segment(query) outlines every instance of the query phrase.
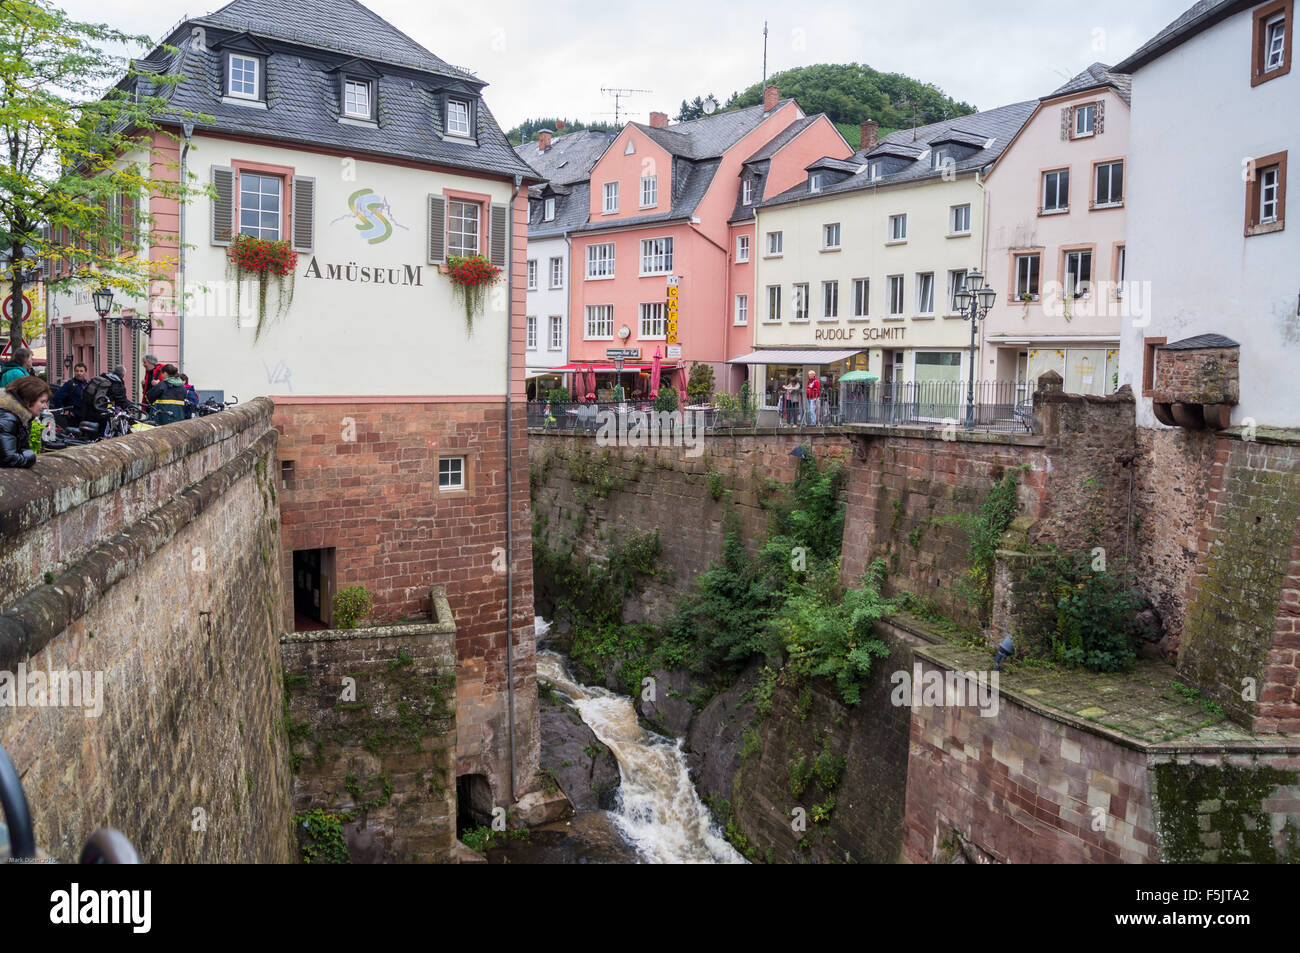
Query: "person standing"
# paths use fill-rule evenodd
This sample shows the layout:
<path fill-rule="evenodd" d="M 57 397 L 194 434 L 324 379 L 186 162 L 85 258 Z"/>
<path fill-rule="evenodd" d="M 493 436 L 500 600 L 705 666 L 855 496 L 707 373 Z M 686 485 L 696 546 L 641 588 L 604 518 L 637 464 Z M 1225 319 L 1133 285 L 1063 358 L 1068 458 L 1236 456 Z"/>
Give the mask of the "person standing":
<path fill-rule="evenodd" d="M 127 369 L 122 365 L 118 365 L 111 371 L 97 376 L 89 381 L 83 391 L 82 402 L 82 420 L 103 423 L 109 419 L 107 406 L 109 402 L 122 406 L 128 406 L 130 402 L 125 390 L 124 377 Z"/>
<path fill-rule="evenodd" d="M 799 417 L 799 385 L 793 373 L 791 373 L 783 389 L 784 421 L 790 425 L 796 425 Z"/>
<path fill-rule="evenodd" d="M 88 379 L 88 368 L 84 363 L 78 362 L 74 367 L 74 374 L 72 378 L 64 382 L 54 394 L 51 403 L 52 409 L 69 409 L 79 416 L 81 411 L 82 396 Z"/>
<path fill-rule="evenodd" d="M 187 415 L 187 403 L 188 393 L 175 365 L 168 364 L 163 367 L 164 379 L 152 386 L 145 395 L 146 402 L 154 408 L 154 420 L 159 425 L 184 420 Z"/>
<path fill-rule="evenodd" d="M 145 370 L 144 378 L 141 384 L 141 393 L 146 395 L 154 386 L 166 378 L 165 366 L 160 364 L 155 354 L 149 353 L 144 356 L 143 363 Z M 143 402 L 148 403 L 147 396 Z"/>
<path fill-rule="evenodd" d="M 30 430 L 32 421 L 48 407 L 51 392 L 47 383 L 38 377 L 27 375 L 17 379 L 0 392 L 0 467 L 11 468 L 27 468 L 35 464 L 36 454 L 30 447 Z"/>
<path fill-rule="evenodd" d="M 808 375 L 808 381 L 806 389 L 806 395 L 808 402 L 808 425 L 817 426 L 817 408 L 821 393 L 820 382 L 815 370 L 809 370 Z"/>
<path fill-rule="evenodd" d="M 18 347 L 13 350 L 10 361 L 0 368 L 0 387 L 4 387 L 16 380 L 34 374 L 32 370 L 32 353 L 28 348 Z"/>

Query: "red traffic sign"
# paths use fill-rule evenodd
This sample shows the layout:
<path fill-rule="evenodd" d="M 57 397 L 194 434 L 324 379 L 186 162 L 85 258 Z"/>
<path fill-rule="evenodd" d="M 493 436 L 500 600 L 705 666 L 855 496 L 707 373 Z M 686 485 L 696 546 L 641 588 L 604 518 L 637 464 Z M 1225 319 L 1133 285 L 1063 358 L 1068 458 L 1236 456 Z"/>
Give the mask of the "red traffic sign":
<path fill-rule="evenodd" d="M 11 356 L 12 348 L 12 341 L 7 341 L 4 347 L 0 352 L 0 359 L 6 359 Z M 22 340 L 20 347 L 30 350 L 30 343 L 26 340 Z"/>
<path fill-rule="evenodd" d="M 2 309 L 4 320 L 8 321 L 13 319 L 13 295 L 9 294 L 4 300 Z M 23 302 L 24 310 L 21 320 L 26 320 L 31 317 L 32 309 L 32 305 L 30 299 L 25 295 L 23 295 Z"/>

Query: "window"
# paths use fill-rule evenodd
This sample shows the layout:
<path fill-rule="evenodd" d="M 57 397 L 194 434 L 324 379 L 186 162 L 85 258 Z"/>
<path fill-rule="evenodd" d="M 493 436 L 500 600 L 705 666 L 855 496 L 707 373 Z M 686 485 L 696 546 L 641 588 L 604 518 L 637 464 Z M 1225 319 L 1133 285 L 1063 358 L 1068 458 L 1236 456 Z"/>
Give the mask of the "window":
<path fill-rule="evenodd" d="M 1247 183 L 1246 224 L 1245 232 L 1247 236 L 1279 231 L 1284 228 L 1287 184 L 1287 152 L 1281 152 L 1253 160 L 1248 167 Z"/>
<path fill-rule="evenodd" d="M 743 294 L 739 294 L 735 296 L 735 310 L 734 323 L 737 325 L 746 325 L 748 321 L 748 296 Z"/>
<path fill-rule="evenodd" d="M 854 287 L 854 303 L 853 318 L 867 318 L 869 314 L 869 279 L 855 279 L 853 283 Z"/>
<path fill-rule="evenodd" d="M 536 349 L 537 345 L 537 317 L 531 315 L 526 317 L 526 348 L 530 350 Z"/>
<path fill-rule="evenodd" d="M 809 188 L 810 192 L 820 192 L 822 185 L 822 177 L 821 173 L 810 173 Z"/>
<path fill-rule="evenodd" d="M 1116 252 L 1115 274 L 1116 288 L 1115 293 L 1117 298 L 1122 298 L 1124 293 L 1124 285 L 1126 273 L 1126 245 L 1118 245 Z"/>
<path fill-rule="evenodd" d="M 259 57 L 231 52 L 228 57 L 228 74 L 227 95 L 231 97 L 255 100 L 260 99 L 259 90 L 259 75 L 261 64 Z"/>
<path fill-rule="evenodd" d="M 587 245 L 586 260 L 586 278 L 613 278 L 615 273 L 615 245 L 610 243 Z"/>
<path fill-rule="evenodd" d="M 889 217 L 890 229 L 890 241 L 897 242 L 905 241 L 907 237 L 907 217 L 905 213 L 898 215 L 894 215 Z"/>
<path fill-rule="evenodd" d="M 607 214 L 619 212 L 619 182 L 610 182 L 603 185 L 603 213 Z"/>
<path fill-rule="evenodd" d="M 1040 254 L 1020 255 L 1016 256 L 1016 274 L 1015 297 L 1019 300 L 1029 300 L 1038 296 L 1039 288 Z"/>
<path fill-rule="evenodd" d="M 559 289 L 563 287 L 564 281 L 564 262 L 562 257 L 552 257 L 550 260 L 550 289 Z"/>
<path fill-rule="evenodd" d="M 447 103 L 447 121 L 446 125 L 448 134 L 468 137 L 470 133 L 469 110 L 469 103 L 463 100 L 449 99 Z"/>
<path fill-rule="evenodd" d="M 933 161 L 933 169 L 938 170 L 943 170 L 945 166 L 951 164 L 952 160 L 947 149 L 941 148 L 935 150 L 932 155 Z"/>
<path fill-rule="evenodd" d="M 742 182 L 742 204 L 748 206 L 752 204 L 753 198 L 753 184 L 752 179 L 744 179 Z"/>
<path fill-rule="evenodd" d="M 768 307 L 767 318 L 769 321 L 778 322 L 781 320 L 781 289 L 779 285 L 767 286 Z"/>
<path fill-rule="evenodd" d="M 555 214 L 555 197 L 549 197 L 544 200 L 544 210 L 543 221 L 550 221 L 554 220 Z"/>
<path fill-rule="evenodd" d="M 283 180 L 277 176 L 241 172 L 239 176 L 240 199 L 239 204 L 239 233 L 267 240 L 279 240 L 281 236 L 281 199 Z"/>
<path fill-rule="evenodd" d="M 823 249 L 840 249 L 840 242 L 841 228 L 839 223 L 823 225 Z"/>
<path fill-rule="evenodd" d="M 641 240 L 641 275 L 671 273 L 673 266 L 673 238 L 663 238 Z"/>
<path fill-rule="evenodd" d="M 1143 345 L 1142 396 L 1151 396 L 1154 383 L 1156 349 L 1167 342 L 1167 337 L 1144 337 Z"/>
<path fill-rule="evenodd" d="M 809 286 L 806 282 L 793 285 L 792 298 L 793 315 L 792 320 L 798 322 L 807 321 L 809 317 Z"/>
<path fill-rule="evenodd" d="M 767 256 L 778 256 L 782 255 L 783 245 L 783 232 L 779 231 L 767 233 Z"/>
<path fill-rule="evenodd" d="M 657 175 L 641 177 L 640 182 L 640 188 L 641 192 L 640 205 L 641 208 L 649 208 L 657 205 Z"/>
<path fill-rule="evenodd" d="M 934 311 L 934 273 L 918 273 L 917 278 L 917 313 L 923 315 L 932 315 Z"/>
<path fill-rule="evenodd" d="M 1065 272 L 1064 293 L 1067 298 L 1084 298 L 1088 296 L 1092 275 L 1092 251 L 1070 251 L 1065 254 Z"/>
<path fill-rule="evenodd" d="M 641 303 L 640 308 L 640 316 L 639 337 L 644 338 L 661 338 L 665 336 L 665 305 L 662 301 L 655 303 Z"/>
<path fill-rule="evenodd" d="M 537 261 L 531 259 L 527 261 L 527 290 L 536 290 L 538 286 L 537 281 Z"/>
<path fill-rule="evenodd" d="M 550 325 L 549 350 L 562 350 L 563 344 L 563 320 L 561 316 L 550 316 Z"/>
<path fill-rule="evenodd" d="M 460 490 L 465 489 L 465 457 L 440 457 L 439 462 L 439 490 Z"/>
<path fill-rule="evenodd" d="M 881 177 L 882 167 L 882 160 L 874 160 L 869 163 L 868 174 L 870 179 L 874 180 Z"/>
<path fill-rule="evenodd" d="M 971 227 L 971 220 L 970 215 L 971 209 L 970 204 L 951 206 L 950 213 L 950 234 L 969 234 Z"/>
<path fill-rule="evenodd" d="M 613 338 L 613 305 L 588 305 L 586 309 L 586 337 L 590 339 Z"/>
<path fill-rule="evenodd" d="M 747 235 L 742 235 L 737 238 L 736 262 L 741 263 L 749 261 L 750 255 L 750 237 Z"/>
<path fill-rule="evenodd" d="M 1062 169 L 1043 173 L 1043 194 L 1041 211 L 1044 213 L 1068 211 L 1069 203 L 1069 169 Z"/>
<path fill-rule="evenodd" d="M 1275 0 L 1275 2 L 1260 5 L 1253 13 L 1252 87 L 1289 73 L 1291 62 L 1293 7 L 1293 0 Z"/>
<path fill-rule="evenodd" d="M 452 199 L 449 204 L 448 256 L 467 256 L 479 254 L 479 227 L 481 208 L 478 203 Z"/>
<path fill-rule="evenodd" d="M 1095 102 L 1074 107 L 1074 139 L 1093 135 L 1094 131 L 1096 108 Z"/>
<path fill-rule="evenodd" d="M 904 279 L 902 275 L 889 276 L 889 317 L 902 317 L 904 310 Z"/>
<path fill-rule="evenodd" d="M 822 281 L 823 301 L 823 319 L 838 319 L 838 281 Z"/>
<path fill-rule="evenodd" d="M 966 277 L 966 271 L 958 269 L 948 271 L 948 314 L 958 314 L 962 313 L 955 296 L 964 288 Z"/>
<path fill-rule="evenodd" d="M 1095 196 L 1094 207 L 1104 207 L 1121 205 L 1123 201 L 1123 161 L 1100 163 L 1095 166 Z"/>
<path fill-rule="evenodd" d="M 371 82 L 364 80 L 346 79 L 344 83 L 344 116 L 363 119 L 372 119 L 371 99 Z"/>

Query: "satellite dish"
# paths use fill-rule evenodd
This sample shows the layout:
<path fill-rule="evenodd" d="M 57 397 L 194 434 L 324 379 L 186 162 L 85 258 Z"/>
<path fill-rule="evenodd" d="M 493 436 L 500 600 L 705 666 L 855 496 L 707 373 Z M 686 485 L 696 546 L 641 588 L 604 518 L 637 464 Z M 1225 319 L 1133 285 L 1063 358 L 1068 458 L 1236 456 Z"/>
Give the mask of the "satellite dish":
<path fill-rule="evenodd" d="M 711 115 L 717 109 L 718 104 L 714 98 L 710 96 L 703 102 L 703 110 L 706 115 Z"/>

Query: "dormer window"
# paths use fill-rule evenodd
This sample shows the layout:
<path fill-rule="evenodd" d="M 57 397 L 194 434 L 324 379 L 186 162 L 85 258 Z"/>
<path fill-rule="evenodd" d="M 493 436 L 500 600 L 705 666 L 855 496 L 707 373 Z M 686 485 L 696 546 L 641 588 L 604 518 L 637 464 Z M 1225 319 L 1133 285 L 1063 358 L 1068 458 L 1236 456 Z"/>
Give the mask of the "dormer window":
<path fill-rule="evenodd" d="M 346 117 L 355 119 L 370 120 L 374 118 L 374 104 L 373 87 L 370 80 L 352 77 L 345 77 L 343 87 L 343 112 Z"/>
<path fill-rule="evenodd" d="M 262 60 L 257 57 L 243 52 L 230 52 L 227 58 L 227 82 L 226 95 L 236 99 L 261 100 L 262 74 Z"/>
<path fill-rule="evenodd" d="M 874 160 L 869 163 L 868 172 L 869 178 L 872 180 L 878 179 L 881 175 L 882 168 L 882 164 L 881 160 Z"/>
<path fill-rule="evenodd" d="M 742 204 L 748 206 L 752 204 L 753 198 L 753 184 L 752 179 L 744 179 L 742 182 Z"/>
<path fill-rule="evenodd" d="M 547 197 L 544 202 L 543 220 L 548 222 L 554 220 L 555 214 L 555 197 Z"/>
<path fill-rule="evenodd" d="M 447 102 L 446 115 L 446 130 L 449 135 L 470 137 L 470 106 L 468 100 L 449 98 Z"/>
<path fill-rule="evenodd" d="M 821 173 L 813 173 L 810 175 L 809 186 L 810 192 L 820 192 L 822 187 L 822 177 Z"/>
<path fill-rule="evenodd" d="M 1096 103 L 1088 103 L 1074 108 L 1074 138 L 1093 136 L 1095 130 Z"/>

